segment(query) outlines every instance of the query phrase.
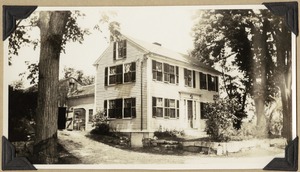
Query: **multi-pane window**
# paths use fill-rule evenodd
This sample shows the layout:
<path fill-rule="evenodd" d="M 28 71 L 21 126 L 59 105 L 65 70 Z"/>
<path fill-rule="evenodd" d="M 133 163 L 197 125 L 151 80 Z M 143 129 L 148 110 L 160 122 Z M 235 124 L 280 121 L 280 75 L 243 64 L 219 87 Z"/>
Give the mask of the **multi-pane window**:
<path fill-rule="evenodd" d="M 207 74 L 208 84 L 208 90 L 211 91 L 218 91 L 218 77 L 216 76 L 212 76 L 209 74 Z"/>
<path fill-rule="evenodd" d="M 124 82 L 133 82 L 135 81 L 136 71 L 136 67 L 134 62 L 130 63 L 124 64 Z"/>
<path fill-rule="evenodd" d="M 185 86 L 192 87 L 192 71 L 187 69 L 184 69 L 184 74 Z"/>
<path fill-rule="evenodd" d="M 122 117 L 122 106 L 123 108 L 122 104 L 123 105 L 122 101 L 123 103 L 122 99 L 117 99 L 113 100 L 109 100 L 108 116 L 110 118 L 116 118 L 121 119 Z"/>
<path fill-rule="evenodd" d="M 153 97 L 152 100 L 153 113 L 153 117 L 157 117 L 172 118 L 179 118 L 179 100 L 171 99 L 169 99 L 165 98 L 165 99 L 157 97 Z"/>
<path fill-rule="evenodd" d="M 206 109 L 207 103 L 205 103 L 201 102 L 200 104 L 200 108 L 201 114 L 200 115 L 201 119 L 207 119 L 207 114 Z"/>
<path fill-rule="evenodd" d="M 135 118 L 136 116 L 136 102 L 135 98 L 127 98 L 123 99 L 119 99 L 109 100 L 104 100 L 104 111 L 107 117 L 110 118 L 115 118 L 119 119 L 126 118 Z"/>
<path fill-rule="evenodd" d="M 115 66 L 107 67 L 105 69 L 104 85 L 106 86 L 109 85 L 120 84 L 128 82 L 135 82 L 136 78 L 136 63 L 134 62 L 131 63 L 123 64 Z M 123 80 L 124 77 L 124 82 Z M 123 70 L 124 68 L 124 72 Z"/>
<path fill-rule="evenodd" d="M 127 98 L 125 99 L 124 100 L 124 118 L 135 118 L 136 116 L 136 105 L 135 98 Z"/>
<path fill-rule="evenodd" d="M 175 78 L 176 74 L 175 71 L 175 67 L 172 65 L 170 65 L 166 63 L 164 63 L 164 82 L 172 83 L 175 84 Z"/>
<path fill-rule="evenodd" d="M 152 67 L 153 79 L 158 81 L 162 81 L 163 76 L 162 67 L 162 63 L 158 62 L 154 60 L 152 62 Z"/>
<path fill-rule="evenodd" d="M 165 113 L 164 117 L 167 118 L 176 118 L 176 107 L 175 103 L 176 103 L 174 99 L 165 99 Z"/>
<path fill-rule="evenodd" d="M 169 66 L 169 64 L 164 63 L 163 68 L 164 66 L 164 81 L 166 82 L 170 82 Z"/>
<path fill-rule="evenodd" d="M 201 72 L 200 73 L 200 89 L 207 89 L 207 75 Z"/>
<path fill-rule="evenodd" d="M 158 61 L 153 60 L 152 63 L 152 67 L 153 79 L 157 81 L 163 81 L 167 83 L 178 84 L 179 82 L 179 70 L 178 66 L 171 65 L 166 63 L 156 62 Z"/>
<path fill-rule="evenodd" d="M 163 117 L 163 98 L 153 97 L 152 100 L 153 113 L 153 117 Z"/>
<path fill-rule="evenodd" d="M 114 66 L 109 68 L 109 84 L 121 84 L 123 80 L 123 65 L 117 65 L 119 66 Z"/>
<path fill-rule="evenodd" d="M 120 40 L 122 41 L 114 42 L 113 47 L 113 56 L 114 60 L 122 59 L 126 58 L 127 49 L 127 45 L 126 40 Z"/>

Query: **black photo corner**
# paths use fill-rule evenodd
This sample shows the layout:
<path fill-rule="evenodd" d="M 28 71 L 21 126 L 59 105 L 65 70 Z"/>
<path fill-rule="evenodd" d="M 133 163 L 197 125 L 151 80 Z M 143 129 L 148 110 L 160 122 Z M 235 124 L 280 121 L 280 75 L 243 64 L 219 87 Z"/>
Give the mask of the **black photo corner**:
<path fill-rule="evenodd" d="M 3 41 L 7 39 L 12 32 L 16 29 L 17 25 L 16 20 L 20 19 L 24 19 L 28 17 L 38 6 L 5 6 L 4 4 L 2 18 L 3 16 Z M 285 158 L 275 158 L 268 164 L 262 169 L 266 170 L 271 170 L 298 171 L 298 148 L 299 140 L 298 135 L 293 141 L 289 142 L 285 149 Z M 26 157 L 16 157 L 15 153 L 15 149 L 13 145 L 9 142 L 5 136 L 2 136 L 2 170 L 36 170 L 36 168 L 30 163 Z M 276 15 L 282 16 L 285 18 L 286 24 L 293 33 L 298 36 L 299 29 L 298 28 L 298 4 L 295 0 L 295 2 L 285 2 L 267 3 L 263 3 L 270 11 Z"/>

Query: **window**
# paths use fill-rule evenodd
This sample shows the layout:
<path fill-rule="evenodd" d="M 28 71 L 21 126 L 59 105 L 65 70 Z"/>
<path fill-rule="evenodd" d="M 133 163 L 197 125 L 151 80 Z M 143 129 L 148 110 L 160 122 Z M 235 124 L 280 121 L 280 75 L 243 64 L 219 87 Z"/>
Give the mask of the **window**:
<path fill-rule="evenodd" d="M 175 84 L 175 67 L 172 65 L 171 65 L 164 63 L 164 81 L 168 83 L 172 83 Z"/>
<path fill-rule="evenodd" d="M 124 83 L 127 82 L 134 82 L 136 78 L 136 66 L 135 62 L 130 63 L 124 64 Z"/>
<path fill-rule="evenodd" d="M 105 67 L 105 76 L 104 80 L 105 78 L 104 85 L 107 86 L 108 84 L 108 67 Z"/>
<path fill-rule="evenodd" d="M 89 109 L 89 121 L 87 122 L 92 122 L 93 120 L 93 109 Z"/>
<path fill-rule="evenodd" d="M 107 117 L 107 100 L 104 100 L 104 112 L 105 114 L 103 115 Z"/>
<path fill-rule="evenodd" d="M 124 99 L 124 118 L 135 118 L 136 116 L 136 105 L 135 98 L 126 98 L 128 99 Z"/>
<path fill-rule="evenodd" d="M 193 77 L 193 88 L 196 88 L 196 80 L 195 75 L 196 77 L 195 73 L 196 73 L 194 70 L 192 75 Z"/>
<path fill-rule="evenodd" d="M 165 113 L 164 117 L 167 118 L 176 118 L 176 109 L 175 100 L 173 99 L 165 99 Z"/>
<path fill-rule="evenodd" d="M 153 117 L 163 117 L 163 98 L 152 97 L 152 104 L 153 110 L 152 114 L 153 112 Z"/>
<path fill-rule="evenodd" d="M 207 115 L 206 110 L 207 103 L 205 103 L 201 102 L 200 104 L 201 112 L 200 117 L 201 115 L 201 119 L 207 119 Z"/>
<path fill-rule="evenodd" d="M 162 63 L 158 62 L 154 60 L 152 62 L 153 78 L 153 79 L 158 81 L 162 81 L 163 74 L 162 71 Z"/>
<path fill-rule="evenodd" d="M 179 82 L 179 69 L 177 65 L 175 69 L 176 69 L 176 84 L 180 83 Z"/>
<path fill-rule="evenodd" d="M 123 103 L 122 99 L 116 99 L 114 100 L 109 100 L 109 104 L 108 115 L 109 118 L 116 118 L 121 119 L 122 117 L 122 105 L 123 105 L 122 101 Z"/>
<path fill-rule="evenodd" d="M 177 110 L 176 108 L 177 111 L 177 115 L 176 113 L 178 119 L 179 117 L 179 100 L 177 100 L 177 105 L 176 103 Z"/>
<path fill-rule="evenodd" d="M 164 81 L 166 82 L 170 82 L 170 78 L 169 69 L 169 65 L 165 63 L 164 64 Z"/>
<path fill-rule="evenodd" d="M 127 54 L 126 50 L 127 51 L 126 49 L 127 45 L 126 40 L 120 40 L 122 41 L 114 42 L 113 47 L 113 56 L 114 60 L 122 59 L 126 58 L 126 52 Z"/>
<path fill-rule="evenodd" d="M 200 89 L 207 89 L 207 75 L 205 74 L 200 72 Z"/>
<path fill-rule="evenodd" d="M 184 69 L 184 74 L 185 86 L 191 87 L 192 85 L 192 71 L 190 70 Z"/>
<path fill-rule="evenodd" d="M 207 74 L 208 84 L 208 90 L 211 91 L 218 91 L 218 76 L 212 76 L 209 74 Z"/>
<path fill-rule="evenodd" d="M 163 117 L 167 119 L 170 118 L 179 118 L 179 100 L 171 99 L 164 98 L 166 99 L 156 97 L 152 97 L 153 116 L 154 117 Z"/>
<path fill-rule="evenodd" d="M 108 115 L 105 115 L 106 116 L 109 118 L 115 118 L 119 119 L 126 118 L 135 118 L 136 116 L 136 103 L 135 98 L 125 98 L 124 101 L 122 100 L 124 99 L 117 99 L 106 101 L 108 100 L 104 100 L 104 110 L 105 114 L 107 114 L 107 105 L 108 107 Z M 123 102 L 124 102 L 124 110 L 123 107 Z M 108 103 L 108 105 L 106 104 Z"/>
<path fill-rule="evenodd" d="M 123 80 L 123 65 L 117 65 L 119 66 L 114 66 L 109 68 L 109 84 L 121 84 Z"/>
<path fill-rule="evenodd" d="M 105 78 L 104 85 L 107 86 L 109 82 L 109 85 L 120 84 L 128 82 L 135 82 L 136 78 L 136 64 L 137 63 L 133 62 L 131 63 L 124 64 L 124 67 L 123 66 L 122 64 L 117 66 L 107 67 L 105 69 Z M 124 68 L 124 72 L 123 69 L 123 67 Z M 124 77 L 124 82 L 123 80 Z"/>
<path fill-rule="evenodd" d="M 154 60 L 152 60 L 152 66 L 153 80 L 159 81 L 163 81 L 167 83 L 178 84 L 179 82 L 179 71 L 178 66 L 176 66 L 165 63 L 158 62 Z"/>

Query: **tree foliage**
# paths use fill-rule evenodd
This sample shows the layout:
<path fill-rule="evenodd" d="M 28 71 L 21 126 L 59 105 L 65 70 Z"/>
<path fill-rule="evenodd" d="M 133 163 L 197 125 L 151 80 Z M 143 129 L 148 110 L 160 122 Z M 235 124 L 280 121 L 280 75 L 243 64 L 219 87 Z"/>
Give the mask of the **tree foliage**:
<path fill-rule="evenodd" d="M 65 79 L 70 78 L 74 78 L 83 85 L 89 85 L 94 84 L 95 78 L 94 76 L 85 75 L 82 70 L 77 70 L 73 68 L 69 67 L 65 67 L 63 71 L 64 75 L 64 77 Z"/>
<path fill-rule="evenodd" d="M 219 99 L 213 103 L 208 103 L 205 108 L 207 120 L 206 123 L 206 129 L 205 127 L 206 132 L 210 135 L 211 139 L 215 141 L 229 141 L 233 131 L 234 133 L 233 124 L 234 124 L 236 120 L 236 116 L 234 114 L 241 109 L 241 105 L 237 102 L 229 99 Z"/>
<path fill-rule="evenodd" d="M 59 63 L 60 54 L 65 52 L 66 44 L 71 41 L 82 43 L 85 35 L 89 34 L 88 30 L 81 28 L 77 23 L 78 17 L 84 16 L 78 11 L 43 11 L 34 13 L 33 17 L 27 19 L 23 22 L 19 20 L 17 29 L 10 35 L 8 40 L 9 42 L 8 48 L 9 64 L 11 64 L 11 56 L 18 56 L 18 50 L 23 46 L 33 44 L 35 49 L 38 45 L 40 48 L 40 56 L 38 64 L 28 64 L 28 68 L 31 74 L 27 77 L 33 81 L 31 82 L 36 82 L 36 78 L 38 78 L 37 110 L 35 115 L 36 127 L 35 131 L 34 156 L 34 162 L 46 164 L 57 162 L 57 121 L 58 91 Z M 40 29 L 40 38 L 31 38 L 29 31 L 34 28 Z M 24 23 L 29 25 L 23 25 Z"/>
<path fill-rule="evenodd" d="M 247 94 L 255 100 L 256 112 L 258 116 L 258 124 L 264 125 L 264 106 L 259 106 L 274 100 L 271 97 L 279 93 L 283 94 L 282 101 L 286 100 L 286 106 L 291 107 L 287 104 L 290 100 L 291 92 L 285 93 L 286 90 L 290 90 L 290 80 L 286 79 L 291 76 L 290 54 L 291 48 L 291 34 L 287 29 L 282 18 L 274 15 L 269 10 L 203 10 L 198 13 L 198 19 L 193 29 L 194 41 L 194 49 L 190 54 L 200 59 L 198 60 L 212 66 L 221 63 L 223 73 L 224 87 L 229 98 L 240 100 L 244 105 L 246 100 Z M 284 111 L 285 116 L 289 116 L 291 112 L 289 108 Z M 230 57 L 234 59 L 228 64 Z M 243 87 L 237 86 L 241 82 Z M 231 70 L 236 76 L 230 74 Z M 236 75 L 238 73 L 241 75 Z"/>

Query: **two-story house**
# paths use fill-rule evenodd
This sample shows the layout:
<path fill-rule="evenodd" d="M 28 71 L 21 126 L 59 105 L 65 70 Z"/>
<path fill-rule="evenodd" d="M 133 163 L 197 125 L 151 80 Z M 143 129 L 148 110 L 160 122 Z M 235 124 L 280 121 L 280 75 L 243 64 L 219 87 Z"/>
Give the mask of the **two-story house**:
<path fill-rule="evenodd" d="M 96 68 L 95 101 L 95 107 L 97 111 L 103 110 L 110 120 L 110 127 L 119 132 L 130 133 L 131 139 L 138 140 L 141 144 L 141 139 L 145 137 L 151 137 L 155 131 L 162 130 L 195 131 L 200 133 L 204 132 L 205 124 L 205 111 L 203 110 L 205 103 L 214 101 L 214 97 L 218 95 L 218 77 L 220 72 L 204 64 L 193 62 L 189 56 L 174 52 L 165 48 L 158 43 L 148 43 L 123 35 L 121 41 L 115 42 L 111 42 L 109 46 L 94 64 Z"/>

